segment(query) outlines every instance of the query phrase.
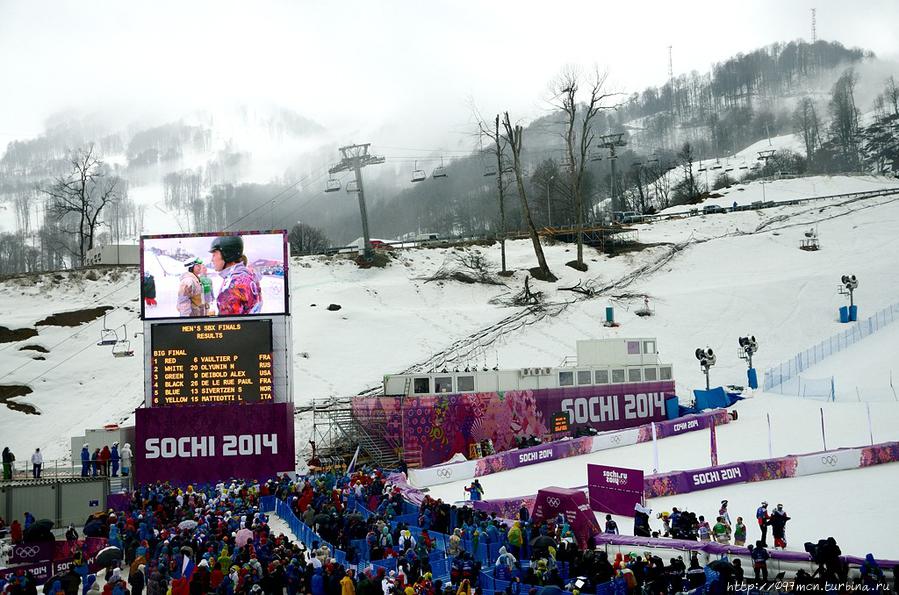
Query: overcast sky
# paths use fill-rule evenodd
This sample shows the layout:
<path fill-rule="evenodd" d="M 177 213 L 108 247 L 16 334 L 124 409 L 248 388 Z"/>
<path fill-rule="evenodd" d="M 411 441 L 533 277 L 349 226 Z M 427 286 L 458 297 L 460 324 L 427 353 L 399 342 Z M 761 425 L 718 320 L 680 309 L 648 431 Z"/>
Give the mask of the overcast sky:
<path fill-rule="evenodd" d="M 335 130 L 361 131 L 377 143 L 379 133 L 407 122 L 405 136 L 392 133 L 388 142 L 441 143 L 449 149 L 457 148 L 471 128 L 471 98 L 485 114 L 505 109 L 526 120 L 544 112 L 547 83 L 565 63 L 602 66 L 618 89 L 630 92 L 666 80 L 668 44 L 673 46 L 674 71 L 707 70 L 711 63 L 770 43 L 810 37 L 810 7 L 817 7 L 817 37 L 867 49 L 894 60 L 899 54 L 899 0 L 817 0 L 813 3 L 788 0 L 628 1 L 386 1 L 382 0 L 306 1 L 80 1 L 0 0 L 0 141 L 40 132 L 45 116 L 60 109 L 112 110 L 130 117 L 152 110 L 178 114 L 193 108 L 235 102 L 284 105 Z"/>

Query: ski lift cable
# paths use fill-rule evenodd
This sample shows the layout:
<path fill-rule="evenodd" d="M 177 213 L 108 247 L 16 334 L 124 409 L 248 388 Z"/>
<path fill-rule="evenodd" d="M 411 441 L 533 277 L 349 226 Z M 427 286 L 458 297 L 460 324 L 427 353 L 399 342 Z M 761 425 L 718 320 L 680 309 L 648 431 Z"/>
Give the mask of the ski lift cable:
<path fill-rule="evenodd" d="M 103 321 L 102 317 L 94 320 L 84 325 L 77 327 L 77 330 L 72 333 L 50 347 L 48 349 L 52 350 L 66 341 L 77 335 L 81 332 L 98 323 Z M 118 288 L 108 292 L 92 300 L 95 302 L 103 301 L 106 298 L 124 289 L 132 286 L 131 282 L 124 282 Z M 0 353 L 17 346 L 18 342 L 13 342 L 0 349 Z"/>
<path fill-rule="evenodd" d="M 224 227 L 223 231 L 227 231 L 241 221 L 260 210 L 267 207 L 272 207 L 277 199 L 289 192 L 296 191 L 296 187 L 302 183 L 307 182 L 314 182 L 320 179 L 327 173 L 327 168 L 323 168 L 319 173 L 306 175 L 292 183 L 280 191 L 276 193 L 270 198 L 262 203 L 258 206 L 230 223 Z"/>
<path fill-rule="evenodd" d="M 66 357 L 43 372 L 39 375 L 23 384 L 29 385 L 45 376 L 50 372 L 64 363 L 72 359 L 88 349 L 88 348 L 97 346 L 92 342 L 88 342 L 85 346 L 74 353 Z M 28 359 L 22 364 L 11 370 L 2 376 L 0 376 L 0 380 L 2 380 L 35 361 L 36 360 Z M 67 337 L 53 346 L 54 348 L 87 328 L 82 325 L 78 331 Z M 138 319 L 140 315 L 133 315 L 125 324 Z M 92 324 L 98 322 L 95 320 Z"/>

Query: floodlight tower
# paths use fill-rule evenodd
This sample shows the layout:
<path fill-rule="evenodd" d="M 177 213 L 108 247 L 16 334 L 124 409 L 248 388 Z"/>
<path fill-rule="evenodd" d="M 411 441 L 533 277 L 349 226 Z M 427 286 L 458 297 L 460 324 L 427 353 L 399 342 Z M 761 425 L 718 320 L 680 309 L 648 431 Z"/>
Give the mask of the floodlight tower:
<path fill-rule="evenodd" d="M 838 288 L 838 293 L 849 296 L 849 306 L 842 306 L 840 309 L 840 318 L 841 322 L 857 321 L 857 307 L 854 303 L 854 291 L 858 286 L 858 281 L 855 275 L 842 275 L 841 280 L 841 284 Z"/>
<path fill-rule="evenodd" d="M 697 348 L 695 352 L 695 356 L 700 363 L 701 369 L 705 376 L 706 380 L 706 390 L 709 390 L 710 386 L 709 377 L 709 370 L 716 362 L 716 356 L 711 348 L 707 347 L 707 349 Z"/>
<path fill-rule="evenodd" d="M 753 356 L 758 350 L 758 343 L 753 335 L 748 337 L 741 337 L 738 339 L 739 347 L 738 356 L 742 359 L 746 360 L 748 364 L 748 386 L 753 389 L 758 389 L 757 374 L 753 366 L 752 360 Z"/>

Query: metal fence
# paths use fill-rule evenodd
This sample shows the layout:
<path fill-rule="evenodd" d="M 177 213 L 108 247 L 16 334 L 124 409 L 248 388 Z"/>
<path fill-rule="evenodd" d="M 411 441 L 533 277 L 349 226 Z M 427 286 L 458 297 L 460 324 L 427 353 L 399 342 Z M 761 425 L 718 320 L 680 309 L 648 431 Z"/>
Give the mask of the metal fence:
<path fill-rule="evenodd" d="M 868 318 L 857 322 L 845 331 L 834 335 L 772 368 L 766 369 L 764 375 L 763 390 L 771 392 L 782 392 L 786 394 L 801 394 L 804 381 L 807 392 L 811 379 L 799 379 L 801 373 L 826 358 L 847 348 L 899 319 L 899 303 L 887 307 Z M 831 381 L 830 394 L 833 395 L 833 385 Z"/>

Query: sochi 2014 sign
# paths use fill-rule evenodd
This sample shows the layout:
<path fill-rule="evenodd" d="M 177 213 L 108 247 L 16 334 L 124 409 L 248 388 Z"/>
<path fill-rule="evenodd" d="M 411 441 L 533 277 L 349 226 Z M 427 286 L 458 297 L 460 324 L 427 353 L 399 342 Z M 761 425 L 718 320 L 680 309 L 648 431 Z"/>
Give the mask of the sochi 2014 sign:
<path fill-rule="evenodd" d="M 136 413 L 135 475 L 139 482 L 171 481 L 175 483 L 193 483 L 218 481 L 232 478 L 259 479 L 270 477 L 276 473 L 295 470 L 295 462 L 292 403 L 268 403 L 214 406 L 140 408 Z"/>

